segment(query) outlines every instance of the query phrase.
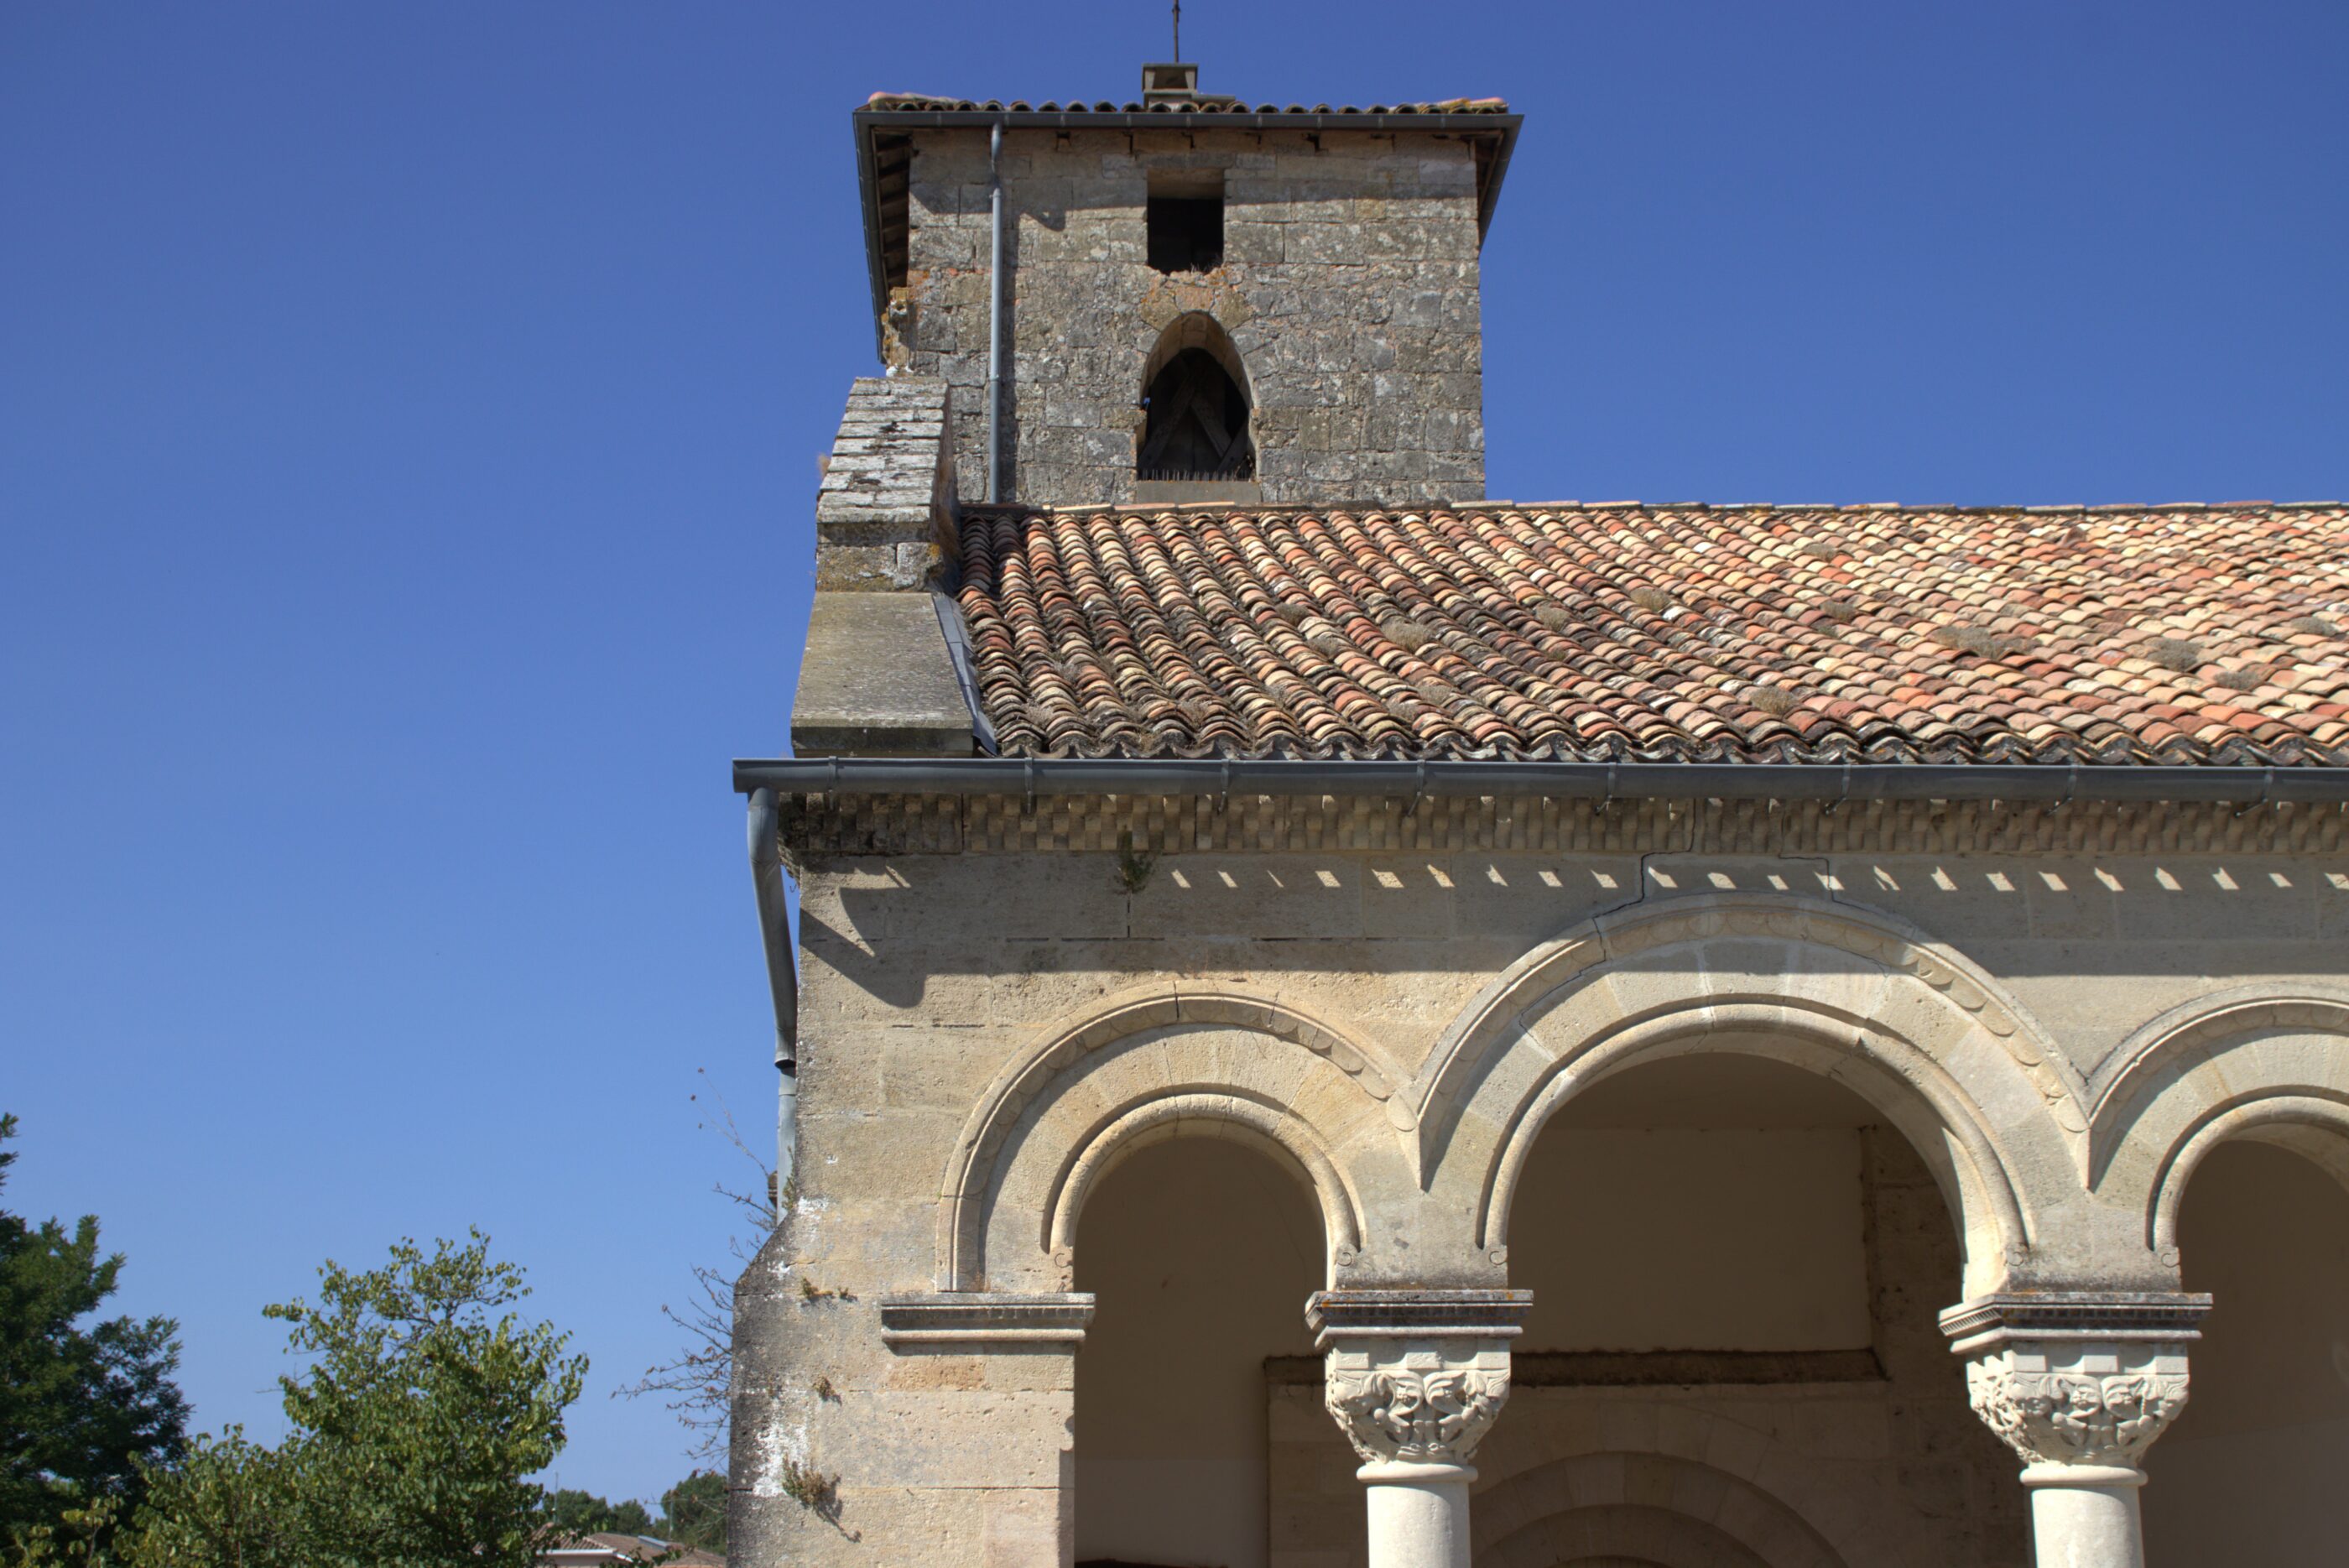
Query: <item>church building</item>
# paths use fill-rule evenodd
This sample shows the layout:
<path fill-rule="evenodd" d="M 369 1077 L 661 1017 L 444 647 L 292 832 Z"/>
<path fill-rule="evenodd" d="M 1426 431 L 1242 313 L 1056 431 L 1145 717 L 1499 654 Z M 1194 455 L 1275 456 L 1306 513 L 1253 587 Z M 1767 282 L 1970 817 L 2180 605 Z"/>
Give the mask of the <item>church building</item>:
<path fill-rule="evenodd" d="M 738 1567 L 1111 1568 L 2250 1568 L 2339 1560 L 2349 1500 L 2349 512 L 2337 503 L 2002 508 L 1520 503 L 1485 497 L 1479 275 L 1520 130 L 1505 103 L 1250 104 L 1205 92 L 1191 64 L 1147 66 L 1135 100 L 1026 104 L 878 95 L 853 114 L 879 376 L 854 380 L 813 510 L 815 597 L 785 757 L 739 762 L 781 1068 L 777 1229 L 737 1286 L 730 1559 Z"/>

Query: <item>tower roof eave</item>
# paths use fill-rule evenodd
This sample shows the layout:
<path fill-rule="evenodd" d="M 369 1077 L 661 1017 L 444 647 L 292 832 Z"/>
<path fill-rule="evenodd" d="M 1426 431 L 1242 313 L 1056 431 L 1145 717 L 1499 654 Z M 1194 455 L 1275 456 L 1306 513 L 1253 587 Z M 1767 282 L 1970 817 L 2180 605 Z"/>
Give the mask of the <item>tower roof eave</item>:
<path fill-rule="evenodd" d="M 1486 234 L 1523 119 L 1498 99 L 1454 99 L 1431 103 L 1368 107 L 1241 106 L 1231 100 L 1208 98 L 1180 103 L 1070 105 L 987 102 L 883 93 L 853 114 L 876 347 L 892 287 L 904 284 L 907 265 L 910 136 L 919 130 L 988 129 L 1000 123 L 1006 130 L 1220 130 L 1380 133 L 1411 131 L 1458 136 L 1471 140 L 1476 152 L 1478 235 Z"/>

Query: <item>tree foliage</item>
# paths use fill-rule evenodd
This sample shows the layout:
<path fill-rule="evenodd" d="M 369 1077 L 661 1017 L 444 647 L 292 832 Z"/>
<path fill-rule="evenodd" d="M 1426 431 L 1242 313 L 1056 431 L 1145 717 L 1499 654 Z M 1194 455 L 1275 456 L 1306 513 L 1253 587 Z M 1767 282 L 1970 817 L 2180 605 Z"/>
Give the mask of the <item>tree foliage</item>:
<path fill-rule="evenodd" d="M 565 1489 L 554 1492 L 550 1499 L 551 1518 L 555 1528 L 565 1538 L 605 1532 L 658 1538 L 664 1534 L 644 1503 L 629 1498 L 616 1503 L 582 1490 Z"/>
<path fill-rule="evenodd" d="M 528 1568 L 554 1531 L 544 1490 L 523 1479 L 550 1463 L 564 1441 L 564 1411 L 579 1396 L 586 1358 L 564 1355 L 568 1336 L 505 1310 L 529 1293 L 517 1267 L 490 1259 L 487 1241 L 477 1230 L 464 1244 L 441 1240 L 431 1254 L 403 1240 L 382 1268 L 354 1272 L 330 1261 L 320 1271 L 319 1300 L 272 1305 L 265 1314 L 290 1325 L 288 1349 L 309 1361 L 303 1376 L 280 1377 L 290 1435 L 274 1449 L 252 1443 L 233 1429 L 196 1448 L 182 1465 L 159 1479 L 142 1521 L 132 1561 L 151 1568 Z"/>
<path fill-rule="evenodd" d="M 558 1533 L 564 1539 L 607 1532 L 723 1552 L 726 1529 L 727 1483 L 722 1474 L 698 1470 L 661 1494 L 661 1514 L 656 1518 L 641 1501 L 630 1499 L 614 1502 L 584 1490 L 564 1489 L 550 1494 L 550 1516 Z"/>
<path fill-rule="evenodd" d="M 617 1391 L 626 1397 L 663 1395 L 666 1405 L 696 1437 L 691 1457 L 698 1461 L 723 1461 L 730 1432 L 734 1286 L 737 1277 L 774 1234 L 796 1197 L 788 1183 L 777 1193 L 771 1168 L 750 1147 L 722 1098 L 714 1096 L 703 1129 L 714 1131 L 730 1143 L 755 1174 L 740 1189 L 718 1182 L 713 1189 L 734 1210 L 740 1226 L 730 1243 L 730 1264 L 695 1264 L 682 1307 L 665 1303 L 661 1310 L 679 1334 L 683 1345 L 674 1357 L 649 1367 L 638 1381 Z"/>
<path fill-rule="evenodd" d="M 160 1477 L 128 1542 L 128 1561 L 134 1564 L 169 1565 L 172 1568 L 297 1568 L 306 1561 L 303 1513 L 290 1445 L 277 1450 L 246 1440 L 241 1428 L 232 1426 L 218 1437 L 198 1436 L 181 1463 Z"/>
<path fill-rule="evenodd" d="M 728 1480 L 723 1473 L 701 1469 L 688 1477 L 661 1495 L 663 1521 L 656 1533 L 686 1545 L 722 1554 L 726 1551 L 728 1511 Z"/>
<path fill-rule="evenodd" d="M 9 1568 L 107 1568 L 117 1560 L 107 1551 L 125 1505 L 114 1498 L 98 1497 L 82 1505 L 65 1510 L 56 1524 L 39 1524 L 16 1533 L 0 1552 L 0 1561 Z"/>
<path fill-rule="evenodd" d="M 47 1550 L 63 1552 L 65 1542 L 103 1540 L 116 1519 L 142 1494 L 141 1466 L 172 1458 L 183 1443 L 187 1406 L 171 1377 L 178 1362 L 177 1325 L 171 1319 L 119 1317 L 85 1324 L 117 1288 L 124 1257 L 100 1254 L 97 1219 L 84 1215 L 70 1232 L 55 1218 L 36 1225 L 0 1210 L 0 1538 L 28 1552 L 36 1531 Z M 5 1145 L 16 1135 L 17 1118 L 0 1115 L 0 1188 L 17 1155 Z"/>

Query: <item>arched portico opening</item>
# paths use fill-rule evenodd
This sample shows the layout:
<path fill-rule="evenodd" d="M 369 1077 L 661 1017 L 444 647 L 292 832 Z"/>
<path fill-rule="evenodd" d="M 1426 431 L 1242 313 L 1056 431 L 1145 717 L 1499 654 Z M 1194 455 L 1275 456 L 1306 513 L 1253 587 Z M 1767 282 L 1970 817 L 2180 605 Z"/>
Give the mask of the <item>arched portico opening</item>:
<path fill-rule="evenodd" d="M 1288 1006 L 1251 997 L 1205 991 L 1181 996 L 1131 997 L 1041 1035 L 999 1074 L 972 1110 L 941 1174 L 936 1279 L 941 1291 L 1071 1289 L 1076 1224 L 1092 1188 L 1138 1148 L 1197 1133 L 1253 1142 L 1306 1174 L 1321 1216 L 1326 1251 L 1322 1282 L 1334 1286 L 1356 1261 L 1365 1235 L 1360 1186 L 1366 1175 L 1381 1188 L 1401 1190 L 1408 1179 L 1413 1118 L 1402 1104 L 1394 1076 L 1372 1051 Z"/>
<path fill-rule="evenodd" d="M 1269 1418 L 1266 1363 L 1310 1353 L 1301 1307 L 1322 1281 L 1327 1247 L 1309 1176 L 1272 1144 L 1249 1137 L 1174 1137 L 1136 1147 L 1090 1186 L 1075 1224 L 1075 1284 L 1096 1296 L 1095 1315 L 1076 1361 L 1074 1477 L 1076 1561 L 1264 1568 L 1268 1560 Z"/>
<path fill-rule="evenodd" d="M 1849 906 L 1730 895 L 1679 898 L 1609 915 L 1532 950 L 1495 980 L 1448 1028 L 1413 1085 L 1418 1124 L 1433 1190 L 1474 1205 L 1477 1246 L 1496 1263 L 1508 1259 L 1512 1204 L 1524 1162 L 1550 1116 L 1589 1085 L 1630 1066 L 1697 1051 L 1753 1053 L 1834 1079 L 1864 1097 L 1915 1147 L 1961 1220 L 1965 1297 L 2004 1289 L 2017 1263 L 2046 1268 L 2058 1254 L 2033 1251 L 2042 1235 L 2061 1236 L 2060 1212 L 2086 1207 L 2075 1177 L 2087 1133 L 2076 1076 L 2035 1026 L 1975 965 L 1893 919 Z"/>
<path fill-rule="evenodd" d="M 1622 1563 L 1654 1568 L 1851 1568 L 1824 1535 L 1749 1475 L 1724 1467 L 1740 1461 L 1714 1447 L 1725 1433 L 1701 1422 L 1677 1423 L 1670 1438 L 1662 1433 L 1660 1407 L 1658 1431 L 1644 1449 L 1630 1451 L 1568 1443 L 1569 1451 L 1486 1487 L 1475 1501 L 1475 1560 L 1480 1568 L 1614 1568 Z"/>
<path fill-rule="evenodd" d="M 2187 1407 L 2143 1460 L 2150 1481 L 2142 1494 L 2150 1568 L 2182 1568 L 2219 1562 L 2262 1568 L 2333 1560 L 2349 1531 L 2349 1501 L 2340 1480 L 2349 1469 L 2349 1131 L 2289 1099 L 2268 1104 L 2268 1116 L 2237 1116 L 2232 1135 L 2199 1150 L 2180 1192 L 2165 1204 L 2166 1240 L 2179 1258 L 2185 1289 L 2211 1293 L 2213 1304 L 2191 1356 L 2191 1393 Z"/>
<path fill-rule="evenodd" d="M 1589 1428 L 1635 1449 L 1654 1428 L 1713 1419 L 1759 1452 L 1775 1501 L 1816 1534 L 1826 1561 L 1970 1563 L 2022 1560 L 2027 1554 L 2025 1511 L 2010 1455 L 1970 1409 L 1963 1377 L 1936 1322 L 1936 1311 L 1958 1295 L 1963 1272 L 1954 1205 L 1905 1132 L 1870 1097 L 1758 1036 L 1741 1049 L 1686 1049 L 1638 1061 L 1581 1084 L 1554 1106 L 1516 1172 L 1506 1240 L 1510 1284 L 1532 1290 L 1534 1305 L 1514 1355 L 1512 1405 L 1483 1449 L 1488 1474 L 1550 1462 L 1557 1434 Z M 1683 1503 L 1651 1494 L 1628 1500 L 1687 1520 L 1648 1519 L 1654 1541 L 1692 1542 L 1714 1494 L 1697 1487 Z"/>

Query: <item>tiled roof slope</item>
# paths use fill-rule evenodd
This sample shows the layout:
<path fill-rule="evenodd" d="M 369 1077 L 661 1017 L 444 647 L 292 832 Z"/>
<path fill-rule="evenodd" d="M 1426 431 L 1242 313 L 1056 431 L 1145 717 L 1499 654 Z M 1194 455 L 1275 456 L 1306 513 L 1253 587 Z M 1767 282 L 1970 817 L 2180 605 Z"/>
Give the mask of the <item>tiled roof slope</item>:
<path fill-rule="evenodd" d="M 2007 511 L 1492 504 L 1423 514 L 1299 511 L 969 512 L 963 520 L 961 600 L 978 689 L 1002 753 L 1009 755 L 1396 757 L 1665 761 L 2349 764 L 2349 511 L 2335 504 Z"/>

